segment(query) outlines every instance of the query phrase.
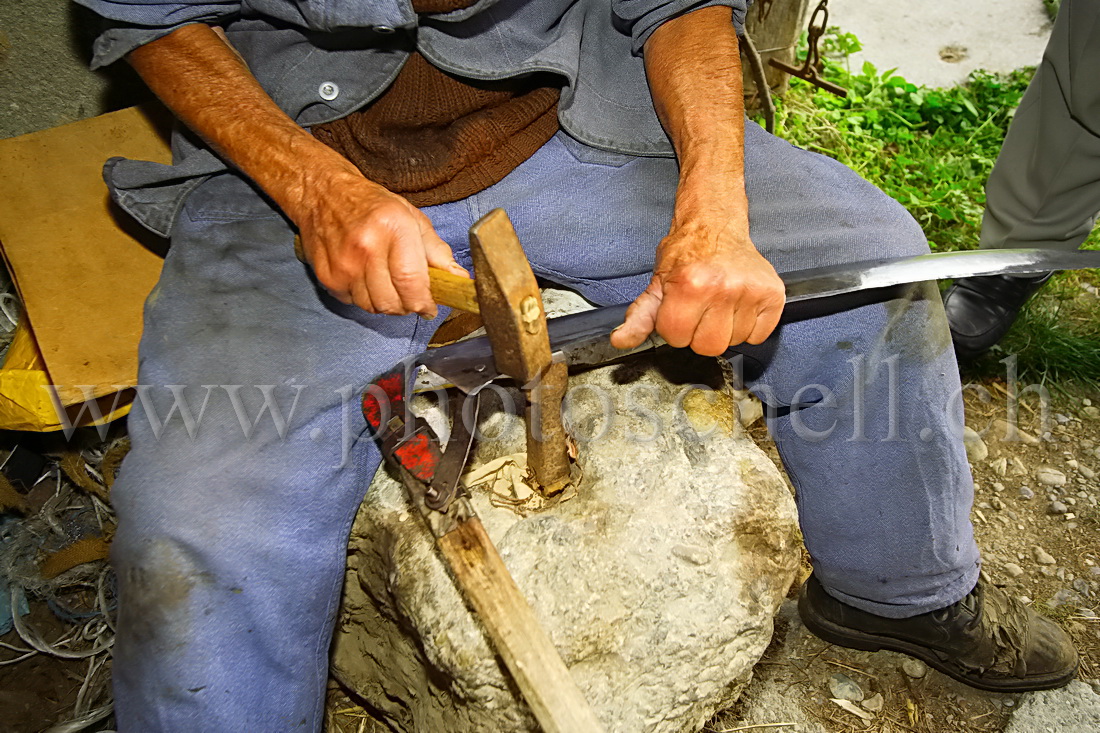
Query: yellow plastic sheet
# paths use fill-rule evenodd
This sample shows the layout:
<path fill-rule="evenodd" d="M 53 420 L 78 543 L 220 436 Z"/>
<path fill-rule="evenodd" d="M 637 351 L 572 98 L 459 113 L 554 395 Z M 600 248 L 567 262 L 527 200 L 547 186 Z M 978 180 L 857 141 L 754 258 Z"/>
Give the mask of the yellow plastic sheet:
<path fill-rule="evenodd" d="M 44 432 L 66 430 L 71 428 L 105 424 L 128 414 L 133 396 L 128 390 L 107 395 L 89 402 L 81 399 L 64 404 L 64 397 L 56 393 L 30 330 L 23 322 L 18 328 L 0 371 L 0 428 L 5 429 Z"/>

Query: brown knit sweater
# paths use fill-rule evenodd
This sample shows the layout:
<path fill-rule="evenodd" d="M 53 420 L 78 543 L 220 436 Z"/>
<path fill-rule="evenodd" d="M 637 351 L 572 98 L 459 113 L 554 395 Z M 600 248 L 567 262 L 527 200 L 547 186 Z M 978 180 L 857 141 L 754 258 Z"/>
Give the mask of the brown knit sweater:
<path fill-rule="evenodd" d="M 368 106 L 337 121 L 312 127 L 313 136 L 351 160 L 368 179 L 404 196 L 416 206 L 428 206 L 462 199 L 497 183 L 545 143 L 558 131 L 557 106 L 562 80 L 554 74 L 537 74 L 502 82 L 482 82 L 455 78 L 433 67 L 419 53 L 413 52 L 391 86 Z M 441 13 L 468 7 L 474 0 L 413 0 L 413 8 L 419 13 Z"/>

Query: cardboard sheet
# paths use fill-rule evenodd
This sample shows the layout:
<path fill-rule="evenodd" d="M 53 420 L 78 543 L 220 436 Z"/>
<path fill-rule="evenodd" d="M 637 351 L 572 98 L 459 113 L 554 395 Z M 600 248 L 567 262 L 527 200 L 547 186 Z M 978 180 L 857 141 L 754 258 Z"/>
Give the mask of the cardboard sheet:
<path fill-rule="evenodd" d="M 112 156 L 167 162 L 171 159 L 161 114 L 155 119 L 136 107 L 56 128 L 0 141 L 0 247 L 23 304 L 50 383 L 58 385 L 63 404 L 74 404 L 83 399 L 79 385 L 91 385 L 95 396 L 108 395 L 137 382 L 137 345 L 142 331 L 142 306 L 159 275 L 165 243 L 146 233 L 111 205 L 101 175 L 103 163 Z"/>

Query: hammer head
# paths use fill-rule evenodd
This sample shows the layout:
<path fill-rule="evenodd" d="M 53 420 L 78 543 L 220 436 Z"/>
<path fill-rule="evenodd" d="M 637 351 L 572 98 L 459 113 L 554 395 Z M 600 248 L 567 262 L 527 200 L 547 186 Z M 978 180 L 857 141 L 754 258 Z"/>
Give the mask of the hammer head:
<path fill-rule="evenodd" d="M 542 299 L 532 270 L 508 216 L 502 209 L 494 209 L 475 223 L 470 230 L 471 250 L 475 269 L 477 294 L 482 318 L 492 347 L 496 368 L 524 386 L 539 377 L 551 362 L 551 354 Z"/>

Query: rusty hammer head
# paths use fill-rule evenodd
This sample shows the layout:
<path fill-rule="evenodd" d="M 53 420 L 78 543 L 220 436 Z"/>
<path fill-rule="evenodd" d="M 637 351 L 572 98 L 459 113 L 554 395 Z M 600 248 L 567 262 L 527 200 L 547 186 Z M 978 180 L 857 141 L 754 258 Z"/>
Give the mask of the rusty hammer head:
<path fill-rule="evenodd" d="M 507 214 L 501 209 L 493 209 L 470 228 L 470 239 L 479 307 L 498 370 L 512 377 L 522 386 L 540 377 L 552 361 L 544 309 L 539 289 L 530 265 Z"/>

